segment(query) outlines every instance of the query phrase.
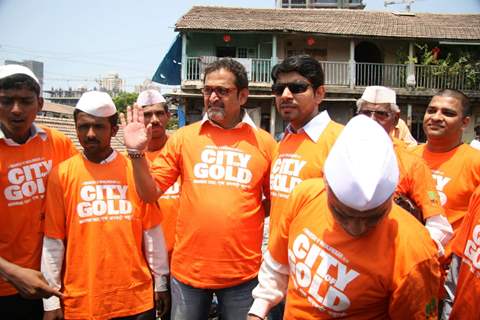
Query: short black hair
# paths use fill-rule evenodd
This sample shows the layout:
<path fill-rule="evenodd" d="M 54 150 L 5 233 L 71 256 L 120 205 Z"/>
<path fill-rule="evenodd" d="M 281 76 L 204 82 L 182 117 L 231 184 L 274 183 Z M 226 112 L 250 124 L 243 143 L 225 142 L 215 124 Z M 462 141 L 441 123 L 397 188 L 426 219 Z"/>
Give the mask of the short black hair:
<path fill-rule="evenodd" d="M 15 74 L 10 76 L 0 79 L 0 90 L 22 89 L 26 89 L 34 92 L 40 98 L 40 85 L 34 79 L 27 75 L 23 74 Z"/>
<path fill-rule="evenodd" d="M 446 97 L 450 97 L 458 100 L 461 104 L 463 113 L 463 117 L 471 116 L 471 105 L 469 99 L 462 91 L 454 89 L 450 89 L 446 88 L 448 89 L 443 89 L 437 92 L 434 96 Z"/>
<path fill-rule="evenodd" d="M 112 127 L 118 126 L 118 121 L 119 117 L 118 112 L 113 115 L 109 117 L 108 118 L 109 121 Z M 81 112 L 85 112 L 78 109 L 75 109 L 73 115 L 75 124 L 76 124 L 78 115 Z"/>
<path fill-rule="evenodd" d="M 280 63 L 274 66 L 271 72 L 271 76 L 274 83 L 276 83 L 279 75 L 280 74 L 292 72 L 298 72 L 302 76 L 308 79 L 312 85 L 313 89 L 316 89 L 324 84 L 324 74 L 323 69 L 320 63 L 315 59 L 309 55 L 297 55 L 293 56 L 288 57 Z"/>
<path fill-rule="evenodd" d="M 211 73 L 220 69 L 224 69 L 232 73 L 235 77 L 235 85 L 238 90 L 239 91 L 243 89 L 248 88 L 248 80 L 247 73 L 244 66 L 240 63 L 230 58 L 222 58 L 211 63 L 205 68 L 203 82 L 205 83 L 206 76 Z"/>

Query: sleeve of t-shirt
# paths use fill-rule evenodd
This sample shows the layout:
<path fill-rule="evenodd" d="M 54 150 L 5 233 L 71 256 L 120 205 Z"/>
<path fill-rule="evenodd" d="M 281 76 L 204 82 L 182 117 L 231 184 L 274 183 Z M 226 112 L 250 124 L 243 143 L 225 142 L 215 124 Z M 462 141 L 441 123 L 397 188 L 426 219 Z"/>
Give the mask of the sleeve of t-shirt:
<path fill-rule="evenodd" d="M 180 174 L 181 152 L 183 135 L 182 132 L 178 131 L 169 138 L 158 157 L 151 163 L 151 171 L 156 182 L 160 189 L 164 192 L 173 184 L 174 184 Z"/>
<path fill-rule="evenodd" d="M 48 186 L 46 194 L 45 217 L 45 225 L 44 230 L 45 236 L 56 239 L 64 239 L 65 237 L 66 222 L 65 203 L 64 197 L 69 197 L 65 193 L 60 183 L 59 170 L 59 166 L 53 168 L 48 178 Z"/>
<path fill-rule="evenodd" d="M 421 208 L 424 219 L 441 214 L 445 214 L 440 202 L 439 196 L 436 190 L 436 186 L 430 169 L 424 161 L 418 156 L 418 160 L 415 164 L 413 172 L 412 187 L 412 198 L 417 205 Z"/>
<path fill-rule="evenodd" d="M 142 208 L 144 210 L 144 214 L 142 220 L 142 222 L 143 230 L 147 230 L 152 228 L 158 225 L 160 225 L 163 219 L 163 216 L 159 206 L 158 202 L 150 203 L 145 203 L 141 202 L 143 203 Z"/>
<path fill-rule="evenodd" d="M 440 267 L 436 255 L 428 259 L 423 261 L 414 266 L 406 275 L 398 279 L 394 279 L 393 288 L 389 303 L 389 318 L 394 319 L 437 319 L 438 311 L 438 296 L 440 284 Z"/>
<path fill-rule="evenodd" d="M 452 252 L 458 256 L 463 257 L 464 250 L 465 246 L 470 234 L 470 230 L 476 216 L 480 214 L 476 212 L 480 211 L 480 185 L 472 195 L 470 199 L 469 207 L 460 227 L 457 231 L 455 237 L 452 241 Z"/>

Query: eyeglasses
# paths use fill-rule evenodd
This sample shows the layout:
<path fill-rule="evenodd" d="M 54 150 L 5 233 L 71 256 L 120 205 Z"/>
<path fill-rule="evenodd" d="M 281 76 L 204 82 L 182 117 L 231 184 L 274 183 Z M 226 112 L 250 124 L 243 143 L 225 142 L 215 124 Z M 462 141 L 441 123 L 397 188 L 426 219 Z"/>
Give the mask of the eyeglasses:
<path fill-rule="evenodd" d="M 286 87 L 288 87 L 289 91 L 293 94 L 297 94 L 305 92 L 311 84 L 302 82 L 293 82 L 291 83 L 274 83 L 272 86 L 272 93 L 277 96 L 281 96 L 283 93 Z"/>
<path fill-rule="evenodd" d="M 202 87 L 202 92 L 204 95 L 205 96 L 211 96 L 214 91 L 216 95 L 220 97 L 224 97 L 229 95 L 232 91 L 236 90 L 236 88 L 228 88 L 219 86 L 217 87 L 213 87 L 207 86 L 203 88 Z"/>
<path fill-rule="evenodd" d="M 357 112 L 359 113 L 356 114 L 362 114 L 370 118 L 373 114 L 375 118 L 379 120 L 385 120 L 389 118 L 391 114 L 391 112 L 379 110 L 373 110 L 363 109 Z"/>

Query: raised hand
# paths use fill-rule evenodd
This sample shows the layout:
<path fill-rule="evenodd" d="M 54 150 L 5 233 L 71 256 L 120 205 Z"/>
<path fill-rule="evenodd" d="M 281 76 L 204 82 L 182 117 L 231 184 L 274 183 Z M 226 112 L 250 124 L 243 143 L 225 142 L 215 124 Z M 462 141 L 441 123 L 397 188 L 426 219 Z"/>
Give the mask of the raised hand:
<path fill-rule="evenodd" d="M 147 147 L 151 137 L 151 123 L 145 126 L 144 121 L 143 110 L 136 104 L 132 107 L 128 106 L 126 112 L 126 116 L 121 112 L 120 117 L 121 126 L 124 132 L 124 141 L 126 148 L 130 151 L 136 151 L 140 152 L 145 151 Z"/>

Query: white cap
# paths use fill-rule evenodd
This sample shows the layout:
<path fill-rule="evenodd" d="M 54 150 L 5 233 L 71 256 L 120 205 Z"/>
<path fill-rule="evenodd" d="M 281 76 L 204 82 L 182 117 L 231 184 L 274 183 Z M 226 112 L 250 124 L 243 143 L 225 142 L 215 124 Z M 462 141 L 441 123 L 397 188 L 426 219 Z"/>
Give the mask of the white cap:
<path fill-rule="evenodd" d="M 12 64 L 8 65 L 4 65 L 0 66 L 0 79 L 3 79 L 10 76 L 20 74 L 26 75 L 33 79 L 39 85 L 40 85 L 39 81 L 32 71 L 28 68 L 24 66 L 15 64 Z"/>
<path fill-rule="evenodd" d="M 383 103 L 389 103 L 396 104 L 396 95 L 395 91 L 389 88 L 382 86 L 370 86 L 366 87 L 360 99 L 361 99 L 367 102 L 376 104 Z"/>
<path fill-rule="evenodd" d="M 109 94 L 105 92 L 95 91 L 84 92 L 76 105 L 76 109 L 97 117 L 109 117 L 115 114 L 117 110 Z"/>
<path fill-rule="evenodd" d="M 139 95 L 136 102 L 139 107 L 142 107 L 166 102 L 165 98 L 156 90 L 152 89 L 147 89 L 149 90 L 142 91 Z"/>
<path fill-rule="evenodd" d="M 369 210 L 377 207 L 386 201 L 395 191 L 399 177 L 399 171 L 395 152 L 393 148 L 392 141 L 384 129 L 375 121 L 360 114 L 349 121 L 336 141 L 327 158 L 324 167 L 324 172 L 327 183 L 339 201 L 345 205 L 356 210 L 363 211 Z"/>

